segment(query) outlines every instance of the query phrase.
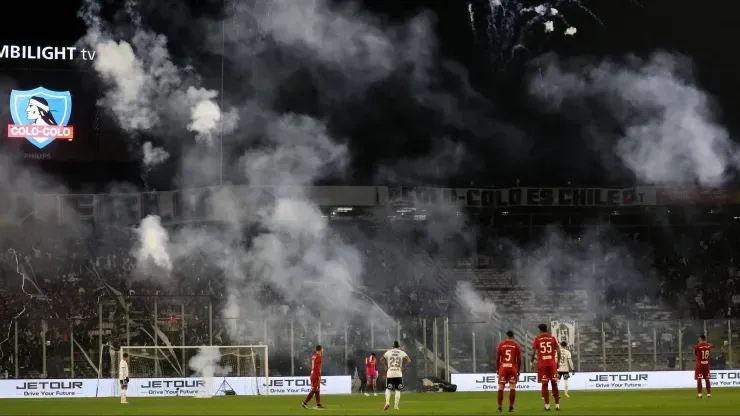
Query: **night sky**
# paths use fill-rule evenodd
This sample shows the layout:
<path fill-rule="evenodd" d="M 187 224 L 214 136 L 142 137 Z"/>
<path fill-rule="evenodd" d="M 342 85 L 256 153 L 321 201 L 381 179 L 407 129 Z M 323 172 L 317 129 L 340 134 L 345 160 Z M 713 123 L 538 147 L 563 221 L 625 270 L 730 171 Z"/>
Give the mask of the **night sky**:
<path fill-rule="evenodd" d="M 404 86 L 391 83 L 374 90 L 368 102 L 339 109 L 312 109 L 316 106 L 305 80 L 295 81 L 306 94 L 286 101 L 286 110 L 316 112 L 329 118 L 332 129 L 349 139 L 354 155 L 354 165 L 351 174 L 341 180 L 362 184 L 376 181 L 377 165 L 419 157 L 435 150 L 437 136 L 444 135 L 463 145 L 467 152 L 463 168 L 442 178 L 436 175 L 405 178 L 407 182 L 433 182 L 443 184 L 481 184 L 504 185 L 520 178 L 527 183 L 556 182 L 603 183 L 612 178 L 585 151 L 576 131 L 563 120 L 542 114 L 523 92 L 524 81 L 538 70 L 532 59 L 520 59 L 504 67 L 492 63 L 487 45 L 480 39 L 475 39 L 470 27 L 467 3 L 462 1 L 374 1 L 366 0 L 364 6 L 391 21 L 407 19 L 425 9 L 437 15 L 436 31 L 440 40 L 441 62 L 451 61 L 464 71 L 441 71 L 444 86 L 456 94 L 467 81 L 479 97 L 472 99 L 468 96 L 460 98 L 472 116 L 470 128 L 446 125 L 435 112 L 418 109 L 393 92 Z M 699 84 L 717 99 L 721 122 L 733 132 L 740 132 L 740 123 L 735 115 L 740 108 L 738 96 L 740 61 L 731 41 L 740 38 L 740 28 L 735 19 L 740 9 L 740 2 L 713 0 L 712 5 L 684 0 L 652 0 L 639 2 L 630 0 L 582 0 L 603 23 L 604 27 L 576 7 L 563 7 L 570 21 L 579 31 L 575 37 L 553 37 L 536 52 L 554 52 L 563 57 L 587 57 L 594 62 L 605 57 L 620 57 L 630 53 L 644 57 L 659 49 L 691 57 Z M 84 33 L 85 27 L 76 17 L 78 2 L 58 1 L 33 11 L 34 29 L 30 28 L 25 19 L 5 21 L 1 30 L 4 44 L 72 44 Z M 74 182 L 102 174 L 136 182 L 138 176 L 135 164 L 100 156 L 97 160 L 69 160 L 33 161 L 54 174 L 67 174 Z M 119 154 L 115 144 L 98 144 L 98 155 Z M 494 120 L 498 124 L 488 132 L 482 120 Z M 207 5 L 209 0 L 190 0 L 189 5 Z M 182 2 L 156 2 L 157 8 Z M 14 72 L 5 67 L 2 73 L 12 77 Z M 192 16 L 203 12 L 190 8 Z M 188 22 L 176 22 L 174 30 Z"/>

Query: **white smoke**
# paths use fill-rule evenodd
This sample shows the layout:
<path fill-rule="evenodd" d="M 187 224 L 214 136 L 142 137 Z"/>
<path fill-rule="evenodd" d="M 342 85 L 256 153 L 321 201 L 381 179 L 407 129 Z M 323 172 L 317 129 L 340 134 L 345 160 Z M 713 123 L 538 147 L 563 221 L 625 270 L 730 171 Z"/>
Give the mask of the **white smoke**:
<path fill-rule="evenodd" d="M 194 372 L 196 376 L 206 379 L 215 377 L 228 375 L 231 370 L 229 367 L 220 365 L 222 356 L 220 348 L 215 347 L 203 346 L 198 350 L 198 354 L 191 358 L 188 364 L 190 369 Z"/>
<path fill-rule="evenodd" d="M 162 226 L 160 217 L 153 215 L 149 215 L 141 221 L 139 227 L 134 230 L 137 237 L 137 242 L 132 253 L 137 262 L 137 266 L 140 272 L 147 276 L 159 276 L 163 271 L 166 276 L 170 276 L 173 266 L 169 251 L 169 235 L 166 229 Z"/>
<path fill-rule="evenodd" d="M 711 98 L 695 84 L 693 78 L 687 75 L 690 65 L 687 59 L 666 53 L 655 53 L 647 60 L 631 57 L 622 62 L 607 61 L 583 66 L 582 62 L 571 64 L 551 59 L 542 68 L 541 75 L 532 78 L 530 92 L 552 109 L 559 109 L 574 103 L 587 106 L 586 100 L 594 101 L 605 107 L 614 123 L 588 117 L 594 112 L 581 111 L 572 115 L 590 137 L 607 155 L 616 154 L 623 164 L 633 171 L 641 182 L 655 184 L 698 183 L 705 186 L 720 186 L 728 170 L 740 168 L 740 151 L 730 138 L 726 129 L 718 123 Z M 611 146 L 602 145 L 607 140 L 616 142 Z"/>
<path fill-rule="evenodd" d="M 261 339 L 263 329 L 269 333 L 285 326 L 286 316 L 268 307 L 280 301 L 306 311 L 296 315 L 296 325 L 315 332 L 317 320 L 349 320 L 360 314 L 365 321 L 381 322 L 385 319 L 361 293 L 364 256 L 353 244 L 358 242 L 336 232 L 329 215 L 318 206 L 306 188 L 327 175 L 345 174 L 350 161 L 344 138 L 333 136 L 322 117 L 277 110 L 278 93 L 290 77 L 305 70 L 316 75 L 317 93 L 326 101 L 356 100 L 368 88 L 393 76 L 408 76 L 414 94 L 427 97 L 429 69 L 435 57 L 436 45 L 429 16 L 423 14 L 402 25 L 391 26 L 353 7 L 336 6 L 326 0 L 281 1 L 236 3 L 226 33 L 226 67 L 237 67 L 243 83 L 227 81 L 226 89 L 235 92 L 237 112 L 221 108 L 219 95 L 204 86 L 194 70 L 178 68 L 169 52 L 167 38 L 136 23 L 131 37 L 109 29 L 89 3 L 84 14 L 91 30 L 82 41 L 97 51 L 95 68 L 107 84 L 107 92 L 101 104 L 113 111 L 124 128 L 134 133 L 161 134 L 171 138 L 176 132 L 191 131 L 202 145 L 188 147 L 180 140 L 169 140 L 161 146 L 165 152 L 184 155 L 179 174 L 179 187 L 192 188 L 220 169 L 219 149 L 213 148 L 214 138 L 223 135 L 224 167 L 233 181 L 248 184 L 249 188 L 235 186 L 205 192 L 182 202 L 185 207 L 204 206 L 208 217 L 219 220 L 220 229 L 184 225 L 170 238 L 157 217 L 147 217 L 137 229 L 139 242 L 134 253 L 146 276 L 172 275 L 173 265 L 194 256 L 206 256 L 226 281 L 225 308 L 221 311 L 231 342 L 238 343 L 250 334 Z M 429 232 L 429 239 L 441 243 L 447 235 L 445 227 L 458 228 L 462 217 L 458 213 Z M 402 264 L 413 270 L 419 255 L 413 260 L 404 257 Z M 220 22 L 215 23 L 220 33 L 207 41 L 221 43 Z M 270 299 L 261 292 L 267 285 L 277 299 Z M 455 102 L 450 101 L 445 117 L 455 112 Z M 430 274 L 418 269 L 414 273 L 428 279 Z M 116 67 L 121 61 L 130 64 L 129 69 Z M 363 244 L 369 238 L 360 235 Z"/>
<path fill-rule="evenodd" d="M 150 142 L 145 142 L 142 147 L 143 157 L 143 162 L 144 166 L 150 168 L 165 162 L 165 161 L 169 159 L 169 155 L 164 149 L 160 147 L 156 147 Z"/>
<path fill-rule="evenodd" d="M 463 281 L 457 283 L 456 294 L 457 298 L 475 315 L 482 319 L 490 321 L 496 316 L 497 312 L 496 306 L 492 300 L 483 298 L 475 289 L 470 282 Z"/>
<path fill-rule="evenodd" d="M 166 37 L 149 31 L 138 24 L 140 19 L 134 19 L 134 34 L 127 39 L 118 39 L 115 30 L 102 20 L 100 6 L 95 0 L 86 0 L 80 14 L 90 29 L 79 43 L 93 50 L 97 54 L 92 65 L 107 87 L 107 91 L 99 104 L 110 109 L 122 128 L 130 133 L 151 132 L 168 137 L 176 137 L 185 127 L 196 134 L 196 138 L 210 144 L 215 134 L 230 132 L 236 125 L 237 113 L 232 110 L 224 112 L 215 101 L 219 92 L 203 88 L 200 77 L 185 68 L 179 67 L 174 63 L 168 49 Z M 128 1 L 126 10 L 129 15 L 136 15 L 134 4 Z"/>

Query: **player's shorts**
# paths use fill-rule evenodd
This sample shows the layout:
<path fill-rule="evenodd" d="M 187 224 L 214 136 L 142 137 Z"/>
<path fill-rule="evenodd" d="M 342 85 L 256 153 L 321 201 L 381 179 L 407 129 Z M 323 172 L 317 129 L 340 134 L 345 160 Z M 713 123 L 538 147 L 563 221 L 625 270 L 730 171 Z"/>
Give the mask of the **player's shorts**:
<path fill-rule="evenodd" d="M 538 381 L 543 382 L 554 380 L 558 380 L 558 374 L 557 367 L 553 365 L 545 366 L 538 367 Z"/>
<path fill-rule="evenodd" d="M 561 379 L 568 380 L 570 376 L 570 373 L 568 372 L 558 372 L 558 378 Z"/>
<path fill-rule="evenodd" d="M 499 371 L 498 376 L 498 383 L 502 385 L 507 383 L 512 384 L 516 384 L 518 380 L 518 375 L 516 371 L 512 369 L 504 369 Z"/>
<path fill-rule="evenodd" d="M 705 367 L 703 368 L 695 368 L 695 380 L 709 380 L 710 378 L 710 369 L 709 367 Z"/>
<path fill-rule="evenodd" d="M 316 390 L 320 390 L 320 387 L 321 381 L 320 377 L 310 377 L 310 380 L 312 389 Z"/>
<path fill-rule="evenodd" d="M 366 373 L 366 378 L 369 380 L 376 380 L 378 377 L 378 373 L 376 372 L 374 373 Z"/>
<path fill-rule="evenodd" d="M 389 390 L 393 390 L 400 391 L 404 389 L 404 386 L 402 377 L 395 377 L 393 378 L 387 378 L 387 389 Z"/>

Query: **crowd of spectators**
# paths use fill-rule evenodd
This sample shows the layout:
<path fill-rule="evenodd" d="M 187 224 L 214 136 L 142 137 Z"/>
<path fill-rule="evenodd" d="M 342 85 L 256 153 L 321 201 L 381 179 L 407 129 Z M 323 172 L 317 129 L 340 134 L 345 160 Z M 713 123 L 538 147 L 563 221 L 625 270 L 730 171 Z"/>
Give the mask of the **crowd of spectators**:
<path fill-rule="evenodd" d="M 228 294 L 218 268 L 200 256 L 174 266 L 175 283 L 166 288 L 131 278 L 135 265 L 130 255 L 134 234 L 123 229 L 112 243 L 109 232 L 105 242 L 81 241 L 63 247 L 45 244 L 42 239 L 30 242 L 5 241 L 0 254 L 0 305 L 4 326 L 0 335 L 0 363 L 4 377 L 13 377 L 17 366 L 21 376 L 61 377 L 70 375 L 69 358 L 73 353 L 75 374 L 95 375 L 100 341 L 113 350 L 122 345 L 155 345 L 153 318 L 156 308 L 158 330 L 174 345 L 265 343 L 284 353 L 291 339 L 288 321 L 303 316 L 321 316 L 321 311 L 311 310 L 305 305 L 288 302 L 268 285 L 259 285 L 259 297 L 272 316 L 284 317 L 285 326 L 270 325 L 264 332 L 254 331 L 235 341 L 226 329 L 231 323 L 219 317 Z M 636 303 L 659 305 L 676 312 L 672 319 L 740 317 L 740 270 L 736 265 L 739 230 L 734 227 L 705 225 L 677 228 L 643 227 L 609 228 L 609 232 L 564 229 L 555 239 L 547 227 L 485 227 L 478 230 L 478 255 L 490 259 L 470 267 L 502 267 L 513 271 L 510 289 L 533 284 L 529 277 L 515 272 L 542 266 L 542 260 L 556 249 L 576 257 L 582 267 L 592 257 L 592 268 L 549 267 L 546 290 L 568 291 L 584 284 L 601 295 L 590 303 L 604 306 L 604 317 L 629 315 Z M 448 262 L 423 249 L 423 235 L 399 230 L 385 220 L 340 221 L 332 227 L 365 257 L 364 284 L 357 288 L 357 296 L 370 301 L 378 310 L 400 319 L 445 316 L 461 303 L 454 295 L 457 279 Z M 361 318 L 349 323 L 322 315 L 321 337 L 316 336 L 317 329 L 299 325 L 293 326 L 293 356 L 282 354 L 271 362 L 272 370 L 282 375 L 303 371 L 307 354 L 318 338 L 336 354 L 335 364 L 376 347 L 368 341 L 374 337 L 376 345 L 398 336 L 394 328 L 386 324 L 376 325 Z M 644 283 L 621 273 L 625 253 L 630 253 L 630 270 L 638 271 Z M 332 370 L 339 374 L 347 370 L 348 363 Z M 520 254 L 512 256 L 512 247 Z M 158 346 L 165 342 L 157 337 Z"/>

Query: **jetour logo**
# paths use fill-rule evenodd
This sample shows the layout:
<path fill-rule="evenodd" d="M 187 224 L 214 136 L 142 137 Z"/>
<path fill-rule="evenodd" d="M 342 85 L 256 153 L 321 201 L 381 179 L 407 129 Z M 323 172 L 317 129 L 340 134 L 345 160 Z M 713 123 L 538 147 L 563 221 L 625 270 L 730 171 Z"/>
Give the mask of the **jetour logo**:
<path fill-rule="evenodd" d="M 74 127 L 68 125 L 72 107 L 71 93 L 67 92 L 52 91 L 42 87 L 26 91 L 12 90 L 10 97 L 10 110 L 13 123 L 8 126 L 8 138 L 25 138 L 41 150 L 56 139 L 61 139 L 71 141 L 74 137 Z"/>

